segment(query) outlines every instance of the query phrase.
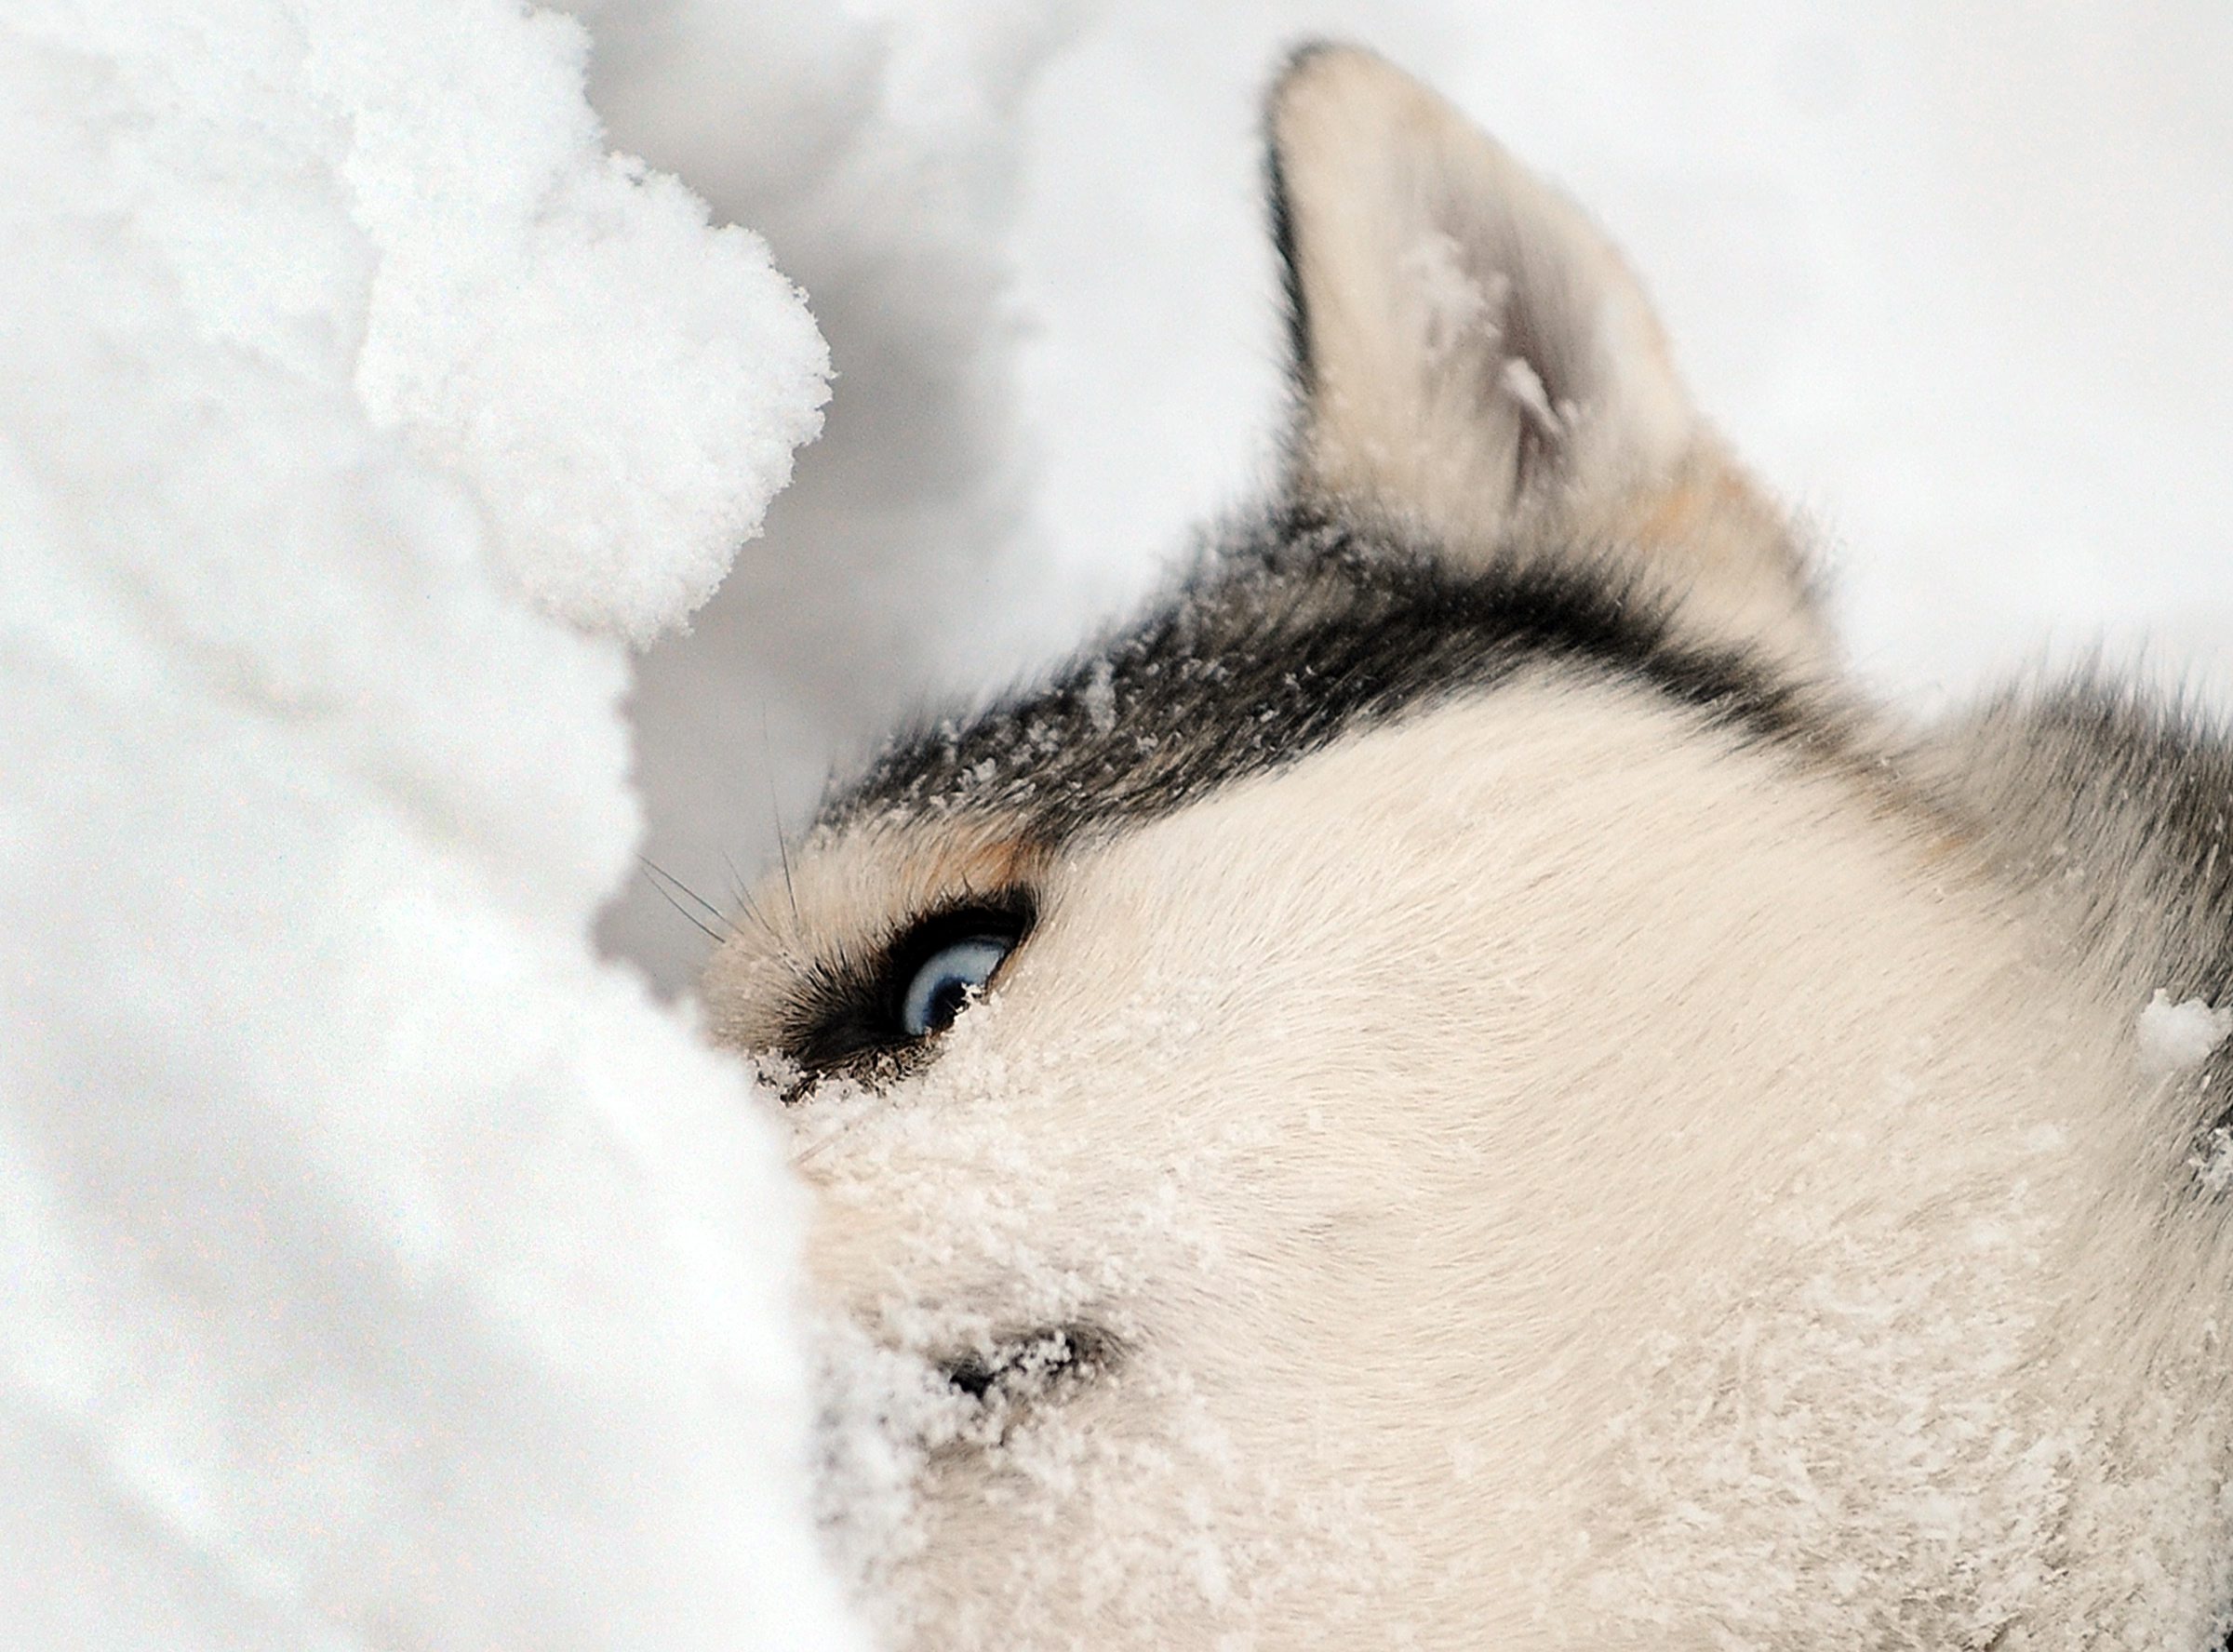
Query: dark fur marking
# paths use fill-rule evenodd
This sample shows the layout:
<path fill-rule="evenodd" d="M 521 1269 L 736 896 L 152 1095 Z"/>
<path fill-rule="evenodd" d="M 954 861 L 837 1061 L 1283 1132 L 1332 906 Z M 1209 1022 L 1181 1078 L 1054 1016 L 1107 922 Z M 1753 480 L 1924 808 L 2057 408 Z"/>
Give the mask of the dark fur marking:
<path fill-rule="evenodd" d="M 1264 165 L 1269 226 L 1281 276 L 1284 312 L 1289 341 L 1288 370 L 1290 386 L 1298 400 L 1306 400 L 1315 385 L 1315 374 L 1310 343 L 1308 309 L 1298 261 L 1296 229 L 1279 147 L 1270 128 L 1276 120 L 1284 88 L 1312 60 L 1333 47 L 1326 41 L 1308 41 L 1292 49 L 1275 77 L 1273 91 L 1264 102 Z"/>
<path fill-rule="evenodd" d="M 1241 536 L 1136 628 L 1062 671 L 1045 688 L 902 739 L 822 811 L 820 825 L 835 829 L 882 812 L 941 815 L 977 809 L 1014 814 L 1030 838 L 1051 847 L 1087 832 L 1162 817 L 1237 779 L 1285 766 L 1351 734 L 1498 686 L 1526 668 L 1569 666 L 1606 680 L 1643 686 L 1756 739 L 1836 744 L 1834 726 L 1810 712 L 1798 691 L 1740 654 L 1678 636 L 1667 615 L 1606 565 L 1567 556 L 1457 572 L 1379 532 L 1299 506 L 1280 511 Z"/>
<path fill-rule="evenodd" d="M 937 1368 L 954 1393 L 971 1404 L 954 1438 L 934 1450 L 937 1456 L 958 1456 L 1002 1447 L 1018 1429 L 1043 1407 L 1060 1406 L 1120 1367 L 1126 1350 L 1120 1339 L 1101 1326 L 1080 1321 L 996 1335 L 985 1346 L 959 1352 L 937 1362 Z"/>
<path fill-rule="evenodd" d="M 1117 1365 L 1120 1346 L 1116 1337 L 1098 1326 L 1081 1321 L 999 1337 L 990 1348 L 963 1352 L 940 1362 L 940 1372 L 951 1388 L 978 1402 L 1035 1396 L 1074 1379 L 1100 1374 Z"/>

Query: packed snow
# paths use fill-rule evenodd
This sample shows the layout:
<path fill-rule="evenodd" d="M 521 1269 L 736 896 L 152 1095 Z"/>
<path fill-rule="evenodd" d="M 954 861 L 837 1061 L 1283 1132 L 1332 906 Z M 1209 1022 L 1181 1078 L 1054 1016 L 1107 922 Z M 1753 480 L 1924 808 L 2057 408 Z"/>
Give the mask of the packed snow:
<path fill-rule="evenodd" d="M 1279 423 L 1280 340 L 1259 206 L 1253 100 L 1280 49 L 1310 33 L 1362 38 L 1415 67 L 1590 205 L 1644 273 L 1702 402 L 1764 476 L 1819 523 L 1858 666 L 1887 690 L 1930 706 L 2043 646 L 2143 643 L 2225 685 L 2233 264 L 2233 14 L 2212 0 L 1830 14 L 1795 0 L 1696 4 L 1109 0 L 570 0 L 570 17 L 492 0 L 34 0 L 0 20 L 0 1447 L 7 1460 L 0 1637 L 11 1645 L 848 1648 L 864 1644 L 812 1539 L 808 1357 L 793 1312 L 801 1208 L 752 1084 L 702 1049 L 684 993 L 706 942 L 634 868 L 637 847 L 716 902 L 892 717 L 1010 675 L 1140 594 L 1203 518 L 1263 486 Z M 860 1427 L 821 1490 L 884 1547 L 903 1538 L 908 1459 Z M 2160 1000 L 2140 1018 L 2143 1059 L 2191 1066 L 2226 1036 L 2226 1011 Z M 854 1403 L 922 1412 L 912 1450 L 952 1425 L 920 1370 L 849 1361 Z"/>
<path fill-rule="evenodd" d="M 0 541 L 8 593 L 0 637 L 0 1453 L 1 1641 L 11 1647 L 844 1647 L 858 1644 L 810 1536 L 803 1356 L 790 1316 L 799 1209 L 758 1098 L 629 971 L 594 957 L 591 916 L 629 872 L 640 820 L 629 786 L 622 644 L 683 621 L 777 491 L 824 394 L 824 349 L 798 294 L 745 231 L 715 228 L 685 189 L 607 151 L 583 97 L 580 29 L 499 0 L 120 0 L 15 7 L 0 29 Z"/>

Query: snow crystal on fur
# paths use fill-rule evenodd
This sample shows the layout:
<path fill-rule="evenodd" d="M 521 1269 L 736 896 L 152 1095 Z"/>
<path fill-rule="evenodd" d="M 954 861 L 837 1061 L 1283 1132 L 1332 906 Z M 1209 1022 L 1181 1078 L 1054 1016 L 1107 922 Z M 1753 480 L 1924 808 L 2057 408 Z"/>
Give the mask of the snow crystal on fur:
<path fill-rule="evenodd" d="M 2233 1033 L 2233 1007 L 2214 1008 L 2200 998 L 2173 1003 L 2167 991 L 2158 988 L 2138 1019 L 2137 1032 L 2140 1059 L 2145 1069 L 2160 1072 L 2185 1072 L 2200 1066 Z"/>

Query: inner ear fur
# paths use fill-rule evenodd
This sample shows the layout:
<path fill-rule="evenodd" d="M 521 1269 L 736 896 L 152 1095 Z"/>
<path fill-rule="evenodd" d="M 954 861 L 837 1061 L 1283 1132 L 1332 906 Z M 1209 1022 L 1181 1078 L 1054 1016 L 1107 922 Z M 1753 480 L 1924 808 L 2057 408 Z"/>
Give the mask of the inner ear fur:
<path fill-rule="evenodd" d="M 1811 664 L 1828 650 L 1806 571 L 1785 521 L 1732 463 L 1683 390 L 1654 312 L 1618 252 L 1580 210 L 1430 90 L 1371 52 L 1319 45 L 1296 53 L 1277 81 L 1267 108 L 1274 224 L 1288 284 L 1299 415 L 1291 486 L 1338 508 L 1383 516 L 1462 564 L 1517 554 L 1584 554 L 1619 561 L 1703 629 Z"/>

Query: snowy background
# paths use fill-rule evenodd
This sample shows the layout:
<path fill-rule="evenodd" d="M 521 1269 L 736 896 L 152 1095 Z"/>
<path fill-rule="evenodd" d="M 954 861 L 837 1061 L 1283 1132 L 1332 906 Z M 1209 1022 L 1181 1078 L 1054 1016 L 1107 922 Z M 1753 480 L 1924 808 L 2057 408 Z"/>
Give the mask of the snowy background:
<path fill-rule="evenodd" d="M 1254 99 L 1282 47 L 1313 33 L 1354 36 L 1416 68 L 1592 207 L 1659 299 L 1699 401 L 1818 530 L 1857 667 L 1923 711 L 1997 671 L 2099 640 L 2232 692 L 2233 11 L 2215 0 L 1934 5 L 1104 1 L 576 0 L 576 20 L 482 0 L 24 0 L 0 25 L 0 1639 L 12 1647 L 855 1645 L 804 1528 L 807 1411 L 788 1305 L 799 1218 L 759 1100 L 696 1045 L 684 991 L 705 941 L 634 872 L 637 848 L 716 901 L 896 713 L 1008 677 L 1139 598 L 1197 520 L 1262 486 L 1277 423 L 1278 331 L 1258 197 Z"/>

